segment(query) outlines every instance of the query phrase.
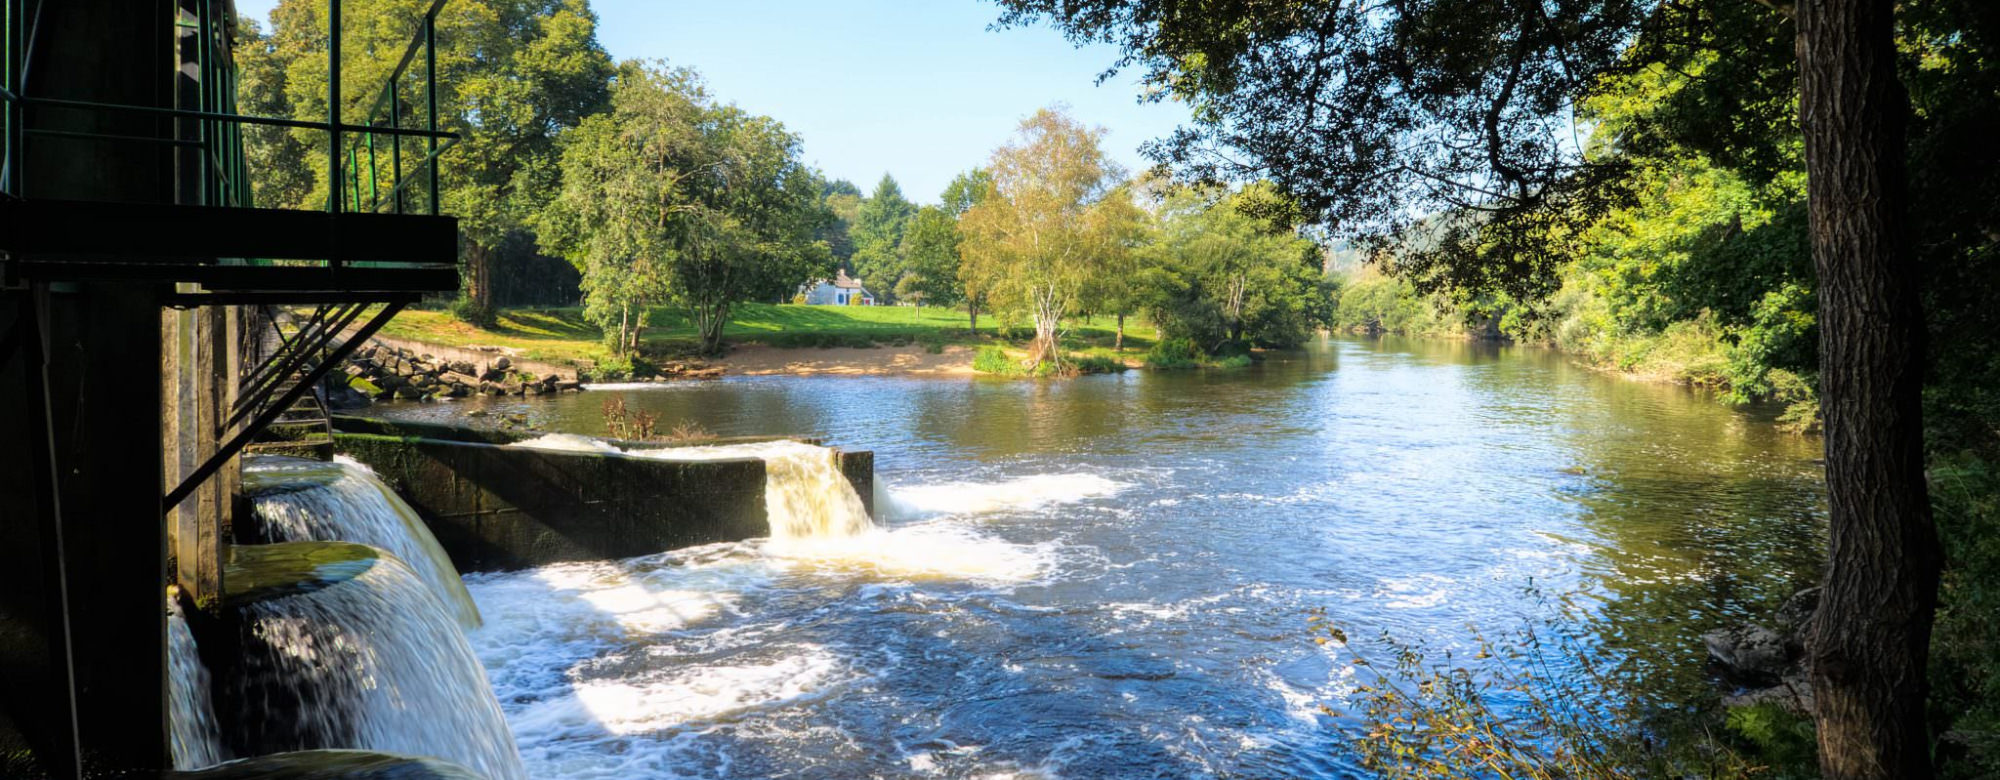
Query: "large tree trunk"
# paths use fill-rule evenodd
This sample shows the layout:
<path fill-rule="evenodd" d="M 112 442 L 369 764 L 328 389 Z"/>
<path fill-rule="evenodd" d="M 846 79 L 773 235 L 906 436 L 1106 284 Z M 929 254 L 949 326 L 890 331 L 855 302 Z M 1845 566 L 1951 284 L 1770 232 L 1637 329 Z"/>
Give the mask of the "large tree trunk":
<path fill-rule="evenodd" d="M 481 307 L 489 310 L 493 308 L 494 297 L 492 280 L 493 250 L 478 242 L 468 240 L 466 244 L 466 295 Z"/>
<path fill-rule="evenodd" d="M 1822 774 L 1830 780 L 1868 778 L 1922 779 L 1932 775 L 1925 712 L 1927 654 L 1939 575 L 1939 555 L 1926 492 L 1921 432 L 1922 320 L 1915 269 L 1905 233 L 1905 124 L 1909 108 L 1894 69 L 1893 0 L 1804 0 L 1796 6 L 1812 247 L 1819 279 L 1822 385 L 1830 517 L 1829 559 L 1820 606 L 1808 639 Z"/>

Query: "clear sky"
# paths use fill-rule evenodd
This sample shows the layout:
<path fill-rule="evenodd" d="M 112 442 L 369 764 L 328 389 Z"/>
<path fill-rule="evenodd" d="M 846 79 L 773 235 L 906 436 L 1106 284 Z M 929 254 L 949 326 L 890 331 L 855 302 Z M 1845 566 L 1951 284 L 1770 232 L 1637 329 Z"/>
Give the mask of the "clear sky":
<path fill-rule="evenodd" d="M 1080 121 L 1107 128 L 1106 150 L 1135 173 L 1147 163 L 1136 150 L 1142 142 L 1167 135 L 1187 114 L 1179 104 L 1138 104 L 1136 79 L 1128 73 L 1097 87 L 1095 77 L 1117 58 L 1110 47 L 1075 48 L 1049 27 L 988 31 L 1000 10 L 985 0 L 591 0 L 600 17 L 599 36 L 614 59 L 661 59 L 700 70 L 718 98 L 778 119 L 803 137 L 806 159 L 832 177 L 849 179 L 869 193 L 883 173 L 892 173 L 912 200 L 933 203 L 954 173 L 979 164 L 1010 135 L 1018 121 L 1040 107 L 1065 102 Z M 237 0 L 240 11 L 264 20 L 277 0 Z"/>

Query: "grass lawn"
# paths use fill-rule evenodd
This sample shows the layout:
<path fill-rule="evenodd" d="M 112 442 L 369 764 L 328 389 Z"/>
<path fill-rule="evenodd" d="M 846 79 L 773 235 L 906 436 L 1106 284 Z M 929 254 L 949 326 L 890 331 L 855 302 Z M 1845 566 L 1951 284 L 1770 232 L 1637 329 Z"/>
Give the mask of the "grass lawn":
<path fill-rule="evenodd" d="M 978 334 L 968 334 L 964 312 L 947 308 L 888 306 L 819 306 L 740 303 L 723 335 L 729 343 L 762 343 L 780 347 L 814 347 L 898 345 L 913 343 L 982 344 L 1002 342 L 1001 318 L 982 313 Z M 583 319 L 580 308 L 504 309 L 491 329 L 465 324 L 444 310 L 406 310 L 383 328 L 384 336 L 452 346 L 498 345 L 519 350 L 523 358 L 590 367 L 610 356 L 598 328 Z M 642 333 L 642 351 L 655 356 L 691 355 L 696 345 L 695 331 L 681 311 L 663 307 L 652 310 L 649 327 Z M 1078 352 L 1109 355 L 1115 336 L 1115 319 L 1108 316 L 1072 320 L 1065 345 Z M 1158 335 L 1152 327 L 1135 318 L 1126 318 L 1125 353 L 1136 357 L 1150 347 Z M 1025 322 L 1016 322 L 1016 340 L 1030 335 Z"/>

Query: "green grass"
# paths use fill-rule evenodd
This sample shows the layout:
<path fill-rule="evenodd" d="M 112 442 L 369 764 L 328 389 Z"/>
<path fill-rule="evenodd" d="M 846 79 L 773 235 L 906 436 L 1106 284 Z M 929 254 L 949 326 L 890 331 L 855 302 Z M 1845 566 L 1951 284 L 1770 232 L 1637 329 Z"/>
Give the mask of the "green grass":
<path fill-rule="evenodd" d="M 740 303 L 723 335 L 728 343 L 760 343 L 778 347 L 855 347 L 920 345 L 934 353 L 954 344 L 980 345 L 1002 343 L 1001 318 L 982 313 L 978 333 L 969 333 L 964 312 L 943 308 L 784 305 Z M 557 308 L 506 309 L 495 312 L 491 327 L 475 327 L 442 310 L 406 310 L 383 329 L 386 336 L 457 347 L 494 345 L 518 349 L 524 359 L 592 367 L 611 358 L 598 328 L 584 319 L 578 307 Z M 696 350 L 696 332 L 682 311 L 664 307 L 654 308 L 641 338 L 642 351 L 653 356 L 688 355 Z M 1115 321 L 1109 316 L 1072 319 L 1064 344 L 1066 351 L 1081 355 L 1114 359 Z M 1125 352 L 1137 355 L 1150 348 L 1158 336 L 1151 326 L 1130 317 L 1126 321 Z"/>

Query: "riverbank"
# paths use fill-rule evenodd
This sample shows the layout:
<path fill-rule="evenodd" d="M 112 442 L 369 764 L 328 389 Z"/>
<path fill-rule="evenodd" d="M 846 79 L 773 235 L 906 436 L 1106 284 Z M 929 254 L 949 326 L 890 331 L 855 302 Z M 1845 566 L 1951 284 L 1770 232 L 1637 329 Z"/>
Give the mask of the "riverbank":
<path fill-rule="evenodd" d="M 690 369 L 720 368 L 729 374 L 918 375 L 971 375 L 978 348 L 1010 345 L 1020 329 L 1006 326 L 998 317 L 982 315 L 978 330 L 970 330 L 964 312 L 945 308 L 777 305 L 741 304 L 724 332 L 725 354 L 711 357 L 700 356 L 695 332 L 680 312 L 660 307 L 652 311 L 634 355 L 614 355 L 604 343 L 602 332 L 574 308 L 507 309 L 497 313 L 492 324 L 478 327 L 439 310 L 407 310 L 384 327 L 381 341 L 434 354 L 503 355 L 540 373 L 582 374 L 599 381 L 683 375 Z M 1126 320 L 1122 352 L 1112 348 L 1120 339 L 1114 317 L 1093 317 L 1073 321 L 1064 343 L 1072 354 L 1107 358 L 1135 366 L 1157 338 L 1156 330 L 1139 320 Z"/>

